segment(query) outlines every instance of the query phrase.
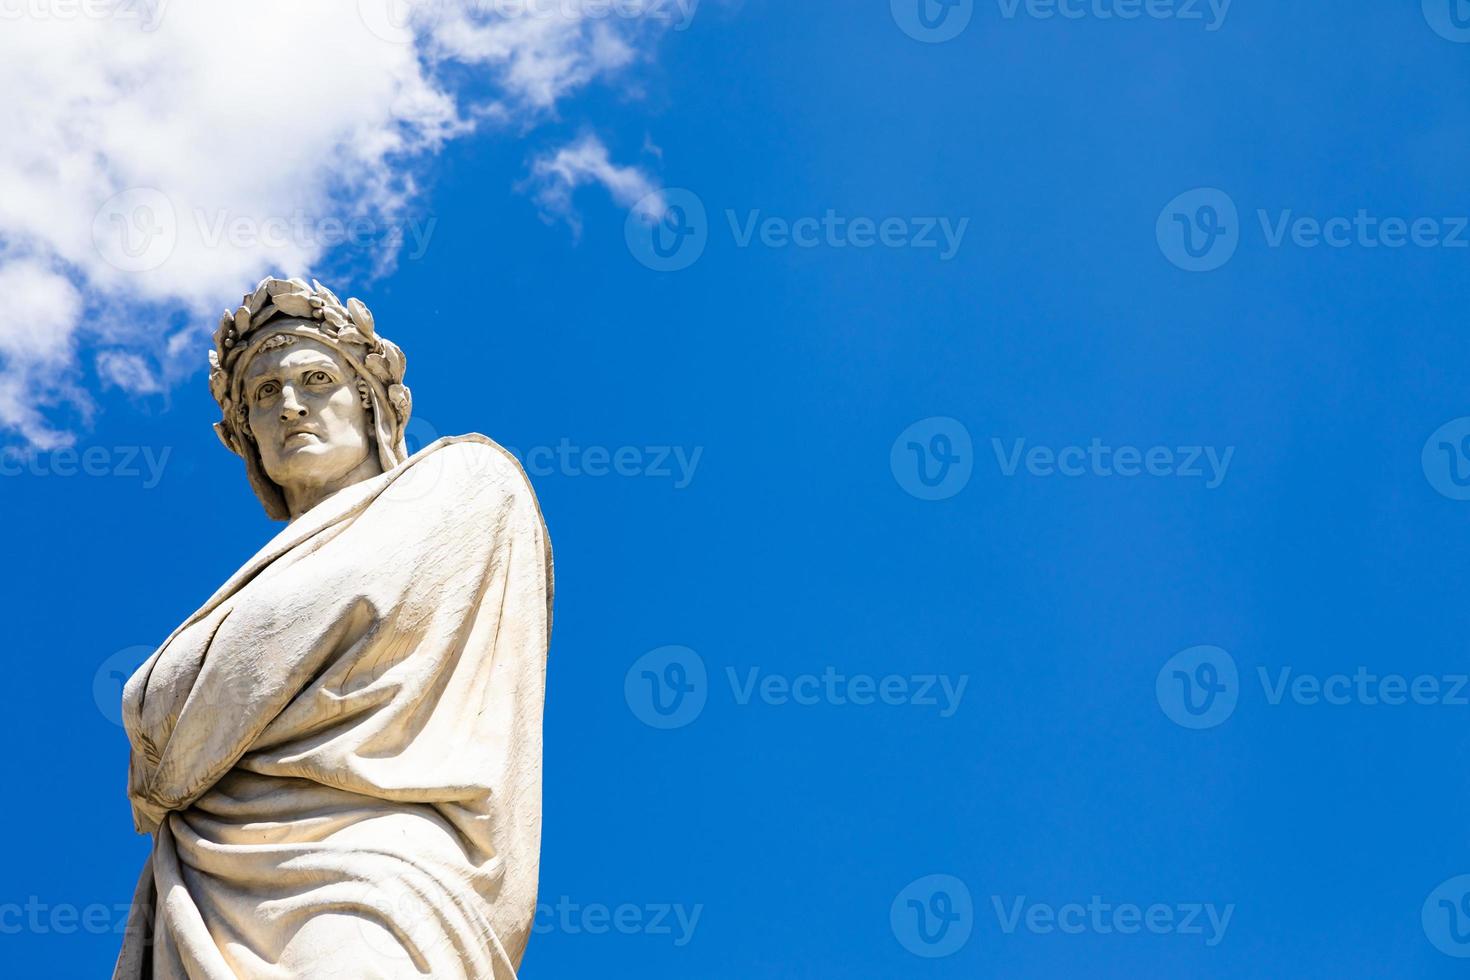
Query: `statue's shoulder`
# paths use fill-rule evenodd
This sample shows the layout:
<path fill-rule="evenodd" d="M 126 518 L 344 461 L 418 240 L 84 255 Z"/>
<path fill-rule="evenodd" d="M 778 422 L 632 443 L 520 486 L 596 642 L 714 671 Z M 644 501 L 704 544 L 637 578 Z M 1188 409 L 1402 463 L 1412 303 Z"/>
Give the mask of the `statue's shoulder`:
<path fill-rule="evenodd" d="M 447 464 L 446 469 L 479 488 L 494 487 L 514 497 L 527 499 L 534 503 L 535 495 L 529 480 L 521 464 L 510 452 L 490 438 L 478 433 L 469 433 L 464 435 L 443 437 L 416 455 L 424 456 L 431 452 L 437 455 L 441 464 Z"/>
<path fill-rule="evenodd" d="M 477 519 L 471 515 L 478 513 L 498 527 L 517 529 L 516 533 L 530 534 L 540 541 L 548 573 L 548 596 L 550 587 L 551 550 L 549 536 L 539 502 L 521 463 L 506 449 L 478 432 L 461 436 L 444 437 L 422 451 L 420 455 L 434 450 L 445 465 L 436 468 L 449 474 L 448 499 L 462 520 L 473 522 Z"/>

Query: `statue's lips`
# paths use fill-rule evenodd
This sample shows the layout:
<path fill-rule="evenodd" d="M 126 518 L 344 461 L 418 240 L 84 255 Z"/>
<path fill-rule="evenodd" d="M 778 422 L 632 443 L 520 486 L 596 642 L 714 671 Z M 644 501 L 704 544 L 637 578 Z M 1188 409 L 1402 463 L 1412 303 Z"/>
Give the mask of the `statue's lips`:
<path fill-rule="evenodd" d="M 308 445 L 314 442 L 322 442 L 321 437 L 312 431 L 305 430 L 288 433 L 285 437 L 282 442 L 283 447 L 289 448 L 291 447 Z"/>

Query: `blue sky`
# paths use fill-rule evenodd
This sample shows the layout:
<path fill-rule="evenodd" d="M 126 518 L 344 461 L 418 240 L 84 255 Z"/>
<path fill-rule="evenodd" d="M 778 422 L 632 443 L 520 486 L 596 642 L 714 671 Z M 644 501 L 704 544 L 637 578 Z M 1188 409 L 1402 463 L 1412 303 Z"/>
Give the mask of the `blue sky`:
<path fill-rule="evenodd" d="M 541 919 L 524 977 L 1449 977 L 1469 951 L 1467 727 L 1463 537 L 1470 532 L 1470 341 L 1465 333 L 1470 54 L 1447 5 L 1232 3 L 1223 15 L 1100 17 L 1115 5 L 1069 5 L 1077 19 L 978 1 L 959 35 L 931 45 L 906 34 L 889 3 L 747 3 L 701 6 L 686 29 L 637 37 L 637 59 L 568 88 L 530 123 L 459 134 L 414 157 L 417 192 L 389 214 L 431 230 L 426 249 L 376 278 L 352 250 L 320 250 L 311 268 L 259 268 L 209 305 L 222 307 L 268 272 L 306 273 L 370 303 L 380 329 L 407 351 L 419 440 L 475 429 L 529 457 L 556 551 L 557 599 L 547 702 Z M 15 847 L 0 877 L 4 957 L 20 975 L 102 976 L 118 948 L 112 906 L 127 901 L 148 843 L 131 832 L 116 681 L 275 531 L 209 427 L 217 416 L 203 380 L 141 340 L 134 348 L 158 376 L 129 389 L 99 367 L 102 344 L 81 330 L 70 348 L 93 418 L 48 391 L 47 424 L 75 446 L 24 458 L 14 430 L 0 489 L 12 524 L 10 740 L 0 773 L 13 798 L 0 822 Z M 593 138 L 608 166 L 536 165 Z M 99 284 L 57 260 L 88 306 L 132 280 Z M 650 220 L 685 268 L 647 268 Z M 445 64 L 462 100 L 490 82 Z M 213 328 L 181 312 L 161 336 Z M 94 904 L 94 928 L 66 924 Z"/>

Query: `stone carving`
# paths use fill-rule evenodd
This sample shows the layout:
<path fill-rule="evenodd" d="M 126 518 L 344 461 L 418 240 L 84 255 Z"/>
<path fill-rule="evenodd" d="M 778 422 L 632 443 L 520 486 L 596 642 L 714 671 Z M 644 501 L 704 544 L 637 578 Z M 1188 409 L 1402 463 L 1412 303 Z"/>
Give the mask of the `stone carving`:
<path fill-rule="evenodd" d="M 355 298 L 345 304 L 315 281 L 268 279 L 221 321 L 211 356 L 210 387 L 224 414 L 216 432 L 238 454 L 267 513 L 290 522 L 166 640 L 125 685 L 122 714 L 132 748 L 128 787 L 137 831 L 154 835 L 113 977 L 206 980 L 342 977 L 513 978 L 528 939 L 535 908 L 540 832 L 541 723 L 552 592 L 550 543 L 533 493 L 515 459 L 482 435 L 445 438 L 409 457 L 402 436 L 412 408 L 400 349 L 377 334 L 371 313 Z"/>

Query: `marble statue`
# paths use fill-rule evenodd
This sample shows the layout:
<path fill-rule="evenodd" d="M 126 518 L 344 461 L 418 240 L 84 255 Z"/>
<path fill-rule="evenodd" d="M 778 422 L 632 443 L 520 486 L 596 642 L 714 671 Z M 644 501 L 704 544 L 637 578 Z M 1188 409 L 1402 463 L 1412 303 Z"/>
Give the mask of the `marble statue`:
<path fill-rule="evenodd" d="M 170 635 L 124 686 L 123 715 L 131 750 L 128 790 L 137 831 L 153 835 L 114 976 L 128 980 L 262 980 L 280 978 L 514 978 L 534 919 L 540 842 L 541 729 L 552 588 L 550 544 L 535 496 L 515 459 L 483 435 L 444 438 L 408 456 L 403 433 L 412 408 L 401 350 L 377 333 L 370 311 L 355 298 L 344 304 L 320 283 L 271 278 L 222 319 L 210 357 L 209 386 L 223 413 L 217 434 L 244 462 L 247 476 L 269 515 L 289 523 Z"/>

